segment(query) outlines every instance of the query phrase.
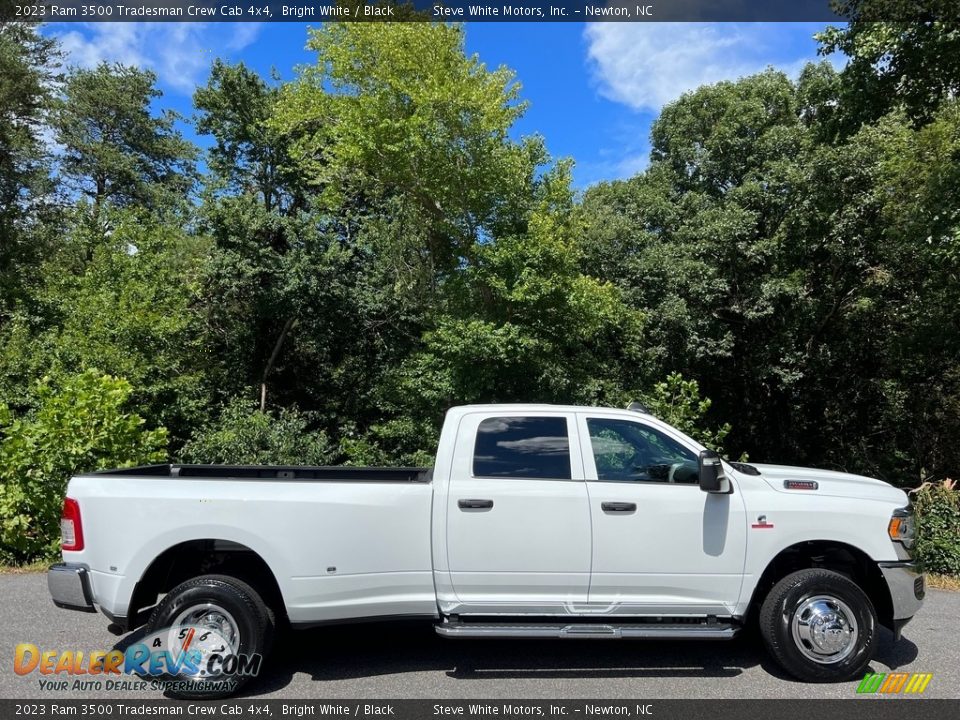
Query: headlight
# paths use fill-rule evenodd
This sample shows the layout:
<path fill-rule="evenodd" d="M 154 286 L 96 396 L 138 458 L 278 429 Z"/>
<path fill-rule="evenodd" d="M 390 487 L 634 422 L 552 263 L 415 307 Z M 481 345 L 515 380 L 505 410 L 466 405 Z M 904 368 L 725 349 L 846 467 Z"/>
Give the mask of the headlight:
<path fill-rule="evenodd" d="M 910 507 L 898 509 L 894 511 L 888 525 L 888 532 L 890 539 L 901 544 L 906 548 L 911 548 L 914 542 L 915 532 L 914 518 Z"/>

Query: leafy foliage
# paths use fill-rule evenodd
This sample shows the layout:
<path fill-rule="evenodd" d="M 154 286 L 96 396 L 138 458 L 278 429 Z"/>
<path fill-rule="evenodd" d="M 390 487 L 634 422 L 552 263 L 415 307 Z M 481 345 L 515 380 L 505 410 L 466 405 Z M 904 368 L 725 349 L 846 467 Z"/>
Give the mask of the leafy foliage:
<path fill-rule="evenodd" d="M 725 443 L 737 454 L 745 452 L 760 460 L 843 467 L 905 484 L 925 467 L 944 474 L 958 466 L 956 377 L 960 343 L 953 309 L 960 292 L 954 247 L 957 239 L 956 155 L 954 151 L 956 102 L 951 100 L 931 112 L 932 122 L 917 130 L 899 108 L 843 139 L 823 127 L 835 119 L 816 104 L 821 83 L 838 81 L 827 67 L 809 66 L 796 85 L 776 71 L 698 89 L 665 108 L 653 128 L 652 165 L 641 177 L 588 190 L 582 206 L 586 214 L 585 269 L 616 281 L 633 307 L 646 314 L 656 376 L 676 371 L 699 381 L 717 416 L 733 426 Z"/>
<path fill-rule="evenodd" d="M 162 95 L 155 87 L 156 77 L 152 72 L 122 65 L 101 63 L 96 69 L 73 68 L 66 77 L 62 97 L 55 107 L 53 121 L 58 140 L 64 147 L 61 163 L 63 178 L 98 207 L 107 200 L 118 205 L 140 204 L 150 207 L 181 199 L 192 187 L 193 160 L 197 151 L 173 128 L 177 115 L 169 110 L 155 116 L 150 109 L 151 102 Z"/>
<path fill-rule="evenodd" d="M 38 220 L 49 220 L 49 210 L 44 199 L 53 187 L 48 176 L 49 158 L 43 146 L 41 135 L 51 97 L 51 90 L 58 78 L 58 52 L 55 42 L 40 35 L 32 25 L 7 21 L 12 9 L 5 6 L 0 9 L 0 137 L 0 328 L 4 324 L 8 312 L 28 295 L 29 273 L 31 267 L 40 260 L 48 246 L 48 236 L 36 227 Z"/>
<path fill-rule="evenodd" d="M 665 381 L 654 384 L 653 392 L 643 397 L 645 404 L 654 416 L 666 422 L 692 437 L 703 445 L 722 453 L 722 443 L 731 430 L 730 423 L 725 423 L 716 429 L 709 429 L 706 425 L 707 414 L 712 403 L 710 399 L 701 397 L 698 382 L 694 380 L 685 380 L 680 373 L 670 373 Z"/>
<path fill-rule="evenodd" d="M 462 26 L 443 24 L 330 23 L 312 32 L 307 46 L 318 53 L 317 65 L 303 68 L 298 81 L 285 88 L 277 112 L 277 126 L 296 135 L 292 153 L 329 208 L 340 208 L 356 199 L 376 204 L 393 200 L 389 210 L 403 214 L 393 222 L 392 249 L 405 258 L 418 250 L 429 267 L 448 272 L 470 253 L 484 232 L 496 232 L 522 215 L 533 184 L 533 170 L 545 159 L 541 141 L 535 137 L 517 144 L 509 139 L 508 130 L 525 110 L 512 72 L 504 67 L 489 71 L 477 57 L 465 56 Z"/>
<path fill-rule="evenodd" d="M 4 333 L 0 360 L 0 390 L 8 403 L 25 407 L 31 402 L 33 378 L 44 376 L 62 378 L 87 369 L 98 369 L 131 382 L 132 399 L 139 411 L 151 424 L 169 427 L 175 441 L 182 442 L 194 424 L 205 415 L 210 393 L 206 377 L 200 319 L 191 312 L 200 297 L 210 244 L 206 238 L 194 236 L 133 211 L 105 208 L 97 222 L 91 222 L 82 210 L 69 225 L 69 243 L 41 269 L 41 279 L 30 309 L 16 314 Z"/>
<path fill-rule="evenodd" d="M 868 13 L 889 0 L 855 0 L 851 23 L 822 33 L 821 49 L 847 55 L 846 67 L 810 63 L 795 80 L 776 70 L 695 89 L 664 108 L 652 127 L 650 165 L 635 177 L 574 191 L 568 161 L 548 157 L 542 138 L 515 134 L 526 106 L 514 74 L 465 54 L 463 26 L 440 23 L 329 23 L 308 36 L 317 60 L 288 83 L 218 60 L 194 97 L 196 130 L 212 139 L 198 178 L 195 148 L 181 136 L 148 71 L 113 64 L 59 75 L 57 46 L 30 26 L 0 21 L 0 390 L 5 406 L 3 457 L 16 458 L 2 471 L 0 552 L 17 561 L 48 551 L 64 476 L 75 468 L 159 458 L 162 438 L 142 427 L 168 428 L 169 456 L 204 462 L 429 464 L 447 406 L 468 402 L 527 401 L 621 405 L 634 398 L 703 443 L 758 460 L 835 467 L 907 485 L 923 474 L 955 477 L 960 465 L 960 115 L 955 23 L 871 23 Z M 56 402 L 64 418 L 96 396 L 94 428 L 121 424 L 126 451 L 95 434 L 87 451 L 72 450 L 73 424 L 58 445 L 46 407 Z M 123 408 L 99 384 L 104 372 L 122 379 Z M 40 139 L 47 122 L 64 150 L 53 163 Z M 930 541 L 941 562 L 946 568 L 949 547 Z M 30 450 L 17 438 L 44 438 Z M 143 418 L 136 433 L 122 419 Z"/>
<path fill-rule="evenodd" d="M 161 461 L 166 457 L 166 431 L 162 428 L 147 430 L 143 418 L 128 410 L 132 388 L 126 381 L 93 370 L 56 382 L 44 377 L 33 389 L 34 408 L 16 416 L 5 404 L 0 407 L 0 561 L 16 563 L 54 556 L 59 544 L 58 520 L 67 480 L 71 475 L 104 467 L 121 467 Z"/>
<path fill-rule="evenodd" d="M 184 462 L 226 464 L 325 465 L 332 455 L 328 440 L 323 433 L 308 431 L 309 418 L 294 409 L 284 409 L 275 415 L 260 411 L 251 402 L 237 399 L 227 406 L 216 421 L 204 426 L 184 446 L 181 453 Z"/>
<path fill-rule="evenodd" d="M 892 0 L 859 0 L 853 4 L 863 14 L 844 27 L 829 27 L 818 36 L 823 55 L 839 51 L 849 58 L 839 87 L 850 128 L 856 123 L 875 121 L 896 107 L 903 108 L 912 121 L 922 124 L 929 121 L 932 112 L 945 100 L 956 97 L 960 88 L 960 26 L 953 20 L 931 20 L 927 22 L 877 22 L 869 15 L 872 10 L 881 18 L 884 13 L 883 4 Z M 924 4 L 931 17 L 955 18 L 955 7 L 947 0 L 926 0 Z M 913 8 L 918 14 L 921 8 Z"/>
<path fill-rule="evenodd" d="M 912 493 L 917 522 L 917 534 L 914 551 L 916 557 L 925 571 L 942 574 L 960 576 L 960 494 L 951 480 L 945 480 L 941 483 L 925 483 Z"/>

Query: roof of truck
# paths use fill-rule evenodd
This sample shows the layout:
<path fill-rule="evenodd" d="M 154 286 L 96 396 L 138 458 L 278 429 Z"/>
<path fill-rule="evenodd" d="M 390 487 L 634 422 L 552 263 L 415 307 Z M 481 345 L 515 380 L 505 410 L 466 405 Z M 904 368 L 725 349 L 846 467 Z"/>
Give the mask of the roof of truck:
<path fill-rule="evenodd" d="M 497 403 L 495 404 L 474 404 L 455 406 L 450 410 L 495 411 L 503 410 L 508 411 L 526 410 L 543 411 L 572 412 L 612 412 L 638 414 L 651 414 L 637 409 L 596 406 L 567 405 L 543 403 Z"/>

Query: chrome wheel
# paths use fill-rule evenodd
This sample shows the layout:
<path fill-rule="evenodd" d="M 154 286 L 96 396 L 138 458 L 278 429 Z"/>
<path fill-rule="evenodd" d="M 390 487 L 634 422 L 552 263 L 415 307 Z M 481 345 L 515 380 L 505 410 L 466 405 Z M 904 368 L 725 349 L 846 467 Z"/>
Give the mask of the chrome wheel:
<path fill-rule="evenodd" d="M 216 654 L 222 656 L 235 654 L 239 651 L 241 637 L 238 625 L 232 614 L 221 606 L 214 603 L 205 603 L 186 608 L 176 617 L 169 630 L 169 645 L 182 651 L 194 651 L 199 653 L 199 675 L 208 675 L 209 659 Z"/>
<path fill-rule="evenodd" d="M 856 647 L 859 631 L 855 614 L 847 604 L 835 597 L 827 595 L 817 595 L 803 600 L 794 611 L 791 622 L 792 635 L 798 649 L 807 658 L 821 664 L 833 664 L 841 661 L 850 655 Z"/>

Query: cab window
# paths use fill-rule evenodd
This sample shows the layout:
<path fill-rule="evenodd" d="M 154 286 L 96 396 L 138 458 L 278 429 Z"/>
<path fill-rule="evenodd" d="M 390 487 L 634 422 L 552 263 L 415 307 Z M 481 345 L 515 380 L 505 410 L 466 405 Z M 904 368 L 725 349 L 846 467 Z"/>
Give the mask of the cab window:
<path fill-rule="evenodd" d="M 698 483 L 697 470 L 697 458 L 695 453 L 665 434 L 651 427 L 625 419 L 588 418 L 587 421 L 598 479 L 608 481 L 631 481 L 694 484 Z"/>
<path fill-rule="evenodd" d="M 499 477 L 553 479 L 571 479 L 570 453 L 567 420 L 561 417 L 495 417 L 485 419 L 479 424 L 474 451 L 473 472 L 474 477 Z"/>

